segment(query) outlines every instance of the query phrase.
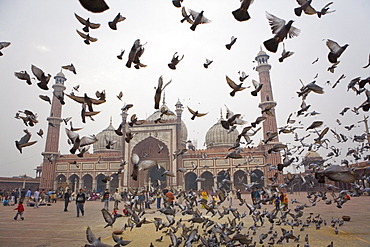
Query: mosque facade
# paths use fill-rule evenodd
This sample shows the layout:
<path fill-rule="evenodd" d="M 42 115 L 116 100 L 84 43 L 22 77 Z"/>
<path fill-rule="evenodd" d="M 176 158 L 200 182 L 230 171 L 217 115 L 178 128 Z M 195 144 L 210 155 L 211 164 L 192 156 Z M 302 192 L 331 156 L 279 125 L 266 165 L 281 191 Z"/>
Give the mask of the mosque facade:
<path fill-rule="evenodd" d="M 260 143 L 256 146 L 243 148 L 241 154 L 243 158 L 239 159 L 232 159 L 226 157 L 239 134 L 236 129 L 231 132 L 222 127 L 221 123 L 222 117 L 206 132 L 205 141 L 206 148 L 190 150 L 176 157 L 173 155 L 176 151 L 188 148 L 188 130 L 182 119 L 183 106 L 179 100 L 175 105 L 175 111 L 171 110 L 164 101 L 159 109 L 163 108 L 173 114 L 160 116 L 162 111 L 157 110 L 145 120 L 143 124 L 130 127 L 130 131 L 135 135 L 129 142 L 125 141 L 124 136 L 118 136 L 111 122 L 108 127 L 96 135 L 98 141 L 93 144 L 93 152 L 85 153 L 82 158 L 74 154 L 59 154 L 59 142 L 60 128 L 63 121 L 62 116 L 62 106 L 57 98 L 65 89 L 64 83 L 67 79 L 61 71 L 55 76 L 54 93 L 50 115 L 47 119 L 49 123 L 42 165 L 37 168 L 40 174 L 40 188 L 62 191 L 68 187 L 75 191 L 81 188 L 91 191 L 99 192 L 107 188 L 113 191 L 117 188 L 121 190 L 128 187 L 145 187 L 149 186 L 172 187 L 185 190 L 191 189 L 196 190 L 202 189 L 209 190 L 213 187 L 224 186 L 235 189 L 239 188 L 243 190 L 246 184 L 254 183 L 259 187 L 269 183 L 268 179 L 273 173 L 266 164 L 276 165 L 281 162 L 280 152 L 267 154 L 267 150 L 280 141 L 276 138 L 267 144 Z M 269 56 L 261 50 L 256 57 L 257 64 L 256 70 L 259 74 L 260 82 L 263 86 L 260 92 L 261 101 L 259 105 L 261 109 L 270 104 L 276 105 L 273 98 L 269 71 L 272 67 L 268 63 Z M 131 157 L 135 153 L 143 160 L 155 160 L 157 164 L 149 169 L 139 171 L 137 181 L 132 179 L 133 166 L 131 162 Z M 262 124 L 263 137 L 266 138 L 268 132 L 277 132 L 275 113 L 272 109 L 272 115 L 262 114 L 267 118 Z M 128 125 L 128 112 L 123 110 L 121 114 L 123 127 Z M 106 148 L 106 139 L 118 141 L 110 149 Z M 163 175 L 164 171 L 171 171 L 175 176 Z M 117 174 L 124 162 L 126 162 L 121 173 Z M 185 168 L 185 172 L 178 169 Z M 158 122 L 159 117 L 163 120 Z"/>

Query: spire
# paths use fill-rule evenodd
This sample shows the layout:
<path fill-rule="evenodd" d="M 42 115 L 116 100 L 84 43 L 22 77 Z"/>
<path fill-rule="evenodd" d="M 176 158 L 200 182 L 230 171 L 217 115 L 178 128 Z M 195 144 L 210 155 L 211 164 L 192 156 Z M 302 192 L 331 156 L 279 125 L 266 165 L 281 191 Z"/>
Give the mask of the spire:
<path fill-rule="evenodd" d="M 220 108 L 220 119 L 222 119 L 222 108 Z"/>
<path fill-rule="evenodd" d="M 163 91 L 163 105 L 165 105 L 165 91 Z"/>
<path fill-rule="evenodd" d="M 110 116 L 110 125 L 112 125 L 112 116 Z"/>

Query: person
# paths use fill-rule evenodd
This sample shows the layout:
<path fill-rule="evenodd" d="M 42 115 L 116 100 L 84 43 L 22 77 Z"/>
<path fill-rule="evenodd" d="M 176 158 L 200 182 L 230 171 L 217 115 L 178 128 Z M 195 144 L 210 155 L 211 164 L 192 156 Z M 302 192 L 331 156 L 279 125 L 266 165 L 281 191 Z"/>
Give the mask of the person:
<path fill-rule="evenodd" d="M 156 194 L 157 202 L 157 209 L 160 209 L 161 207 L 161 199 L 162 197 L 160 192 L 158 190 L 157 192 L 157 196 Z"/>
<path fill-rule="evenodd" d="M 256 204 L 259 210 L 261 208 L 260 201 L 261 200 L 261 196 L 259 188 L 256 188 L 255 192 L 255 196 Z"/>
<path fill-rule="evenodd" d="M 170 191 L 169 191 L 164 195 L 167 197 L 167 201 L 171 207 L 172 205 L 173 207 L 173 203 L 175 198 L 172 192 Z"/>
<path fill-rule="evenodd" d="M 126 201 L 128 196 L 128 193 L 126 189 L 123 190 L 125 191 L 123 191 L 121 196 L 122 198 L 122 200 Z"/>
<path fill-rule="evenodd" d="M 236 192 L 237 200 L 238 198 L 241 202 L 242 200 L 241 195 L 241 191 L 239 188 Z"/>
<path fill-rule="evenodd" d="M 23 219 L 24 221 L 24 215 L 23 217 L 24 208 L 23 203 L 20 199 L 18 206 L 13 210 L 17 210 L 17 212 L 14 218 L 14 220 L 17 220 L 18 216 L 19 215 L 22 221 Z"/>
<path fill-rule="evenodd" d="M 76 196 L 76 205 L 77 213 L 77 217 L 79 217 L 79 216 L 80 211 L 83 217 L 84 215 L 84 204 L 86 200 L 86 198 L 85 194 L 84 194 L 82 189 L 80 189 L 78 194 Z"/>
<path fill-rule="evenodd" d="M 40 194 L 38 187 L 35 191 L 33 197 L 34 195 L 34 202 L 35 200 L 34 208 L 38 208 L 38 205 Z"/>
<path fill-rule="evenodd" d="M 47 193 L 47 201 L 48 203 L 52 202 L 51 199 L 53 193 L 51 189 L 49 189 Z"/>
<path fill-rule="evenodd" d="M 254 206 L 256 202 L 255 192 L 255 188 L 253 188 L 251 193 L 252 203 Z"/>
<path fill-rule="evenodd" d="M 118 187 L 113 195 L 114 203 L 114 208 L 117 208 L 118 210 L 118 204 L 121 202 L 122 198 L 119 192 L 118 191 Z"/>
<path fill-rule="evenodd" d="M 25 199 L 26 193 L 25 188 L 22 188 L 20 195 L 20 201 L 22 201 L 22 203 Z"/>
<path fill-rule="evenodd" d="M 115 207 L 113 210 L 112 215 L 114 218 L 121 217 L 124 215 L 120 214 L 117 213 L 118 209 L 118 208 Z"/>
<path fill-rule="evenodd" d="M 206 204 L 207 204 L 208 200 L 208 194 L 206 190 L 202 190 L 201 195 L 202 199 L 204 199 Z M 204 208 L 206 207 L 202 204 L 201 208 L 205 209 Z"/>
<path fill-rule="evenodd" d="M 278 196 L 277 195 L 274 202 L 275 204 L 275 208 L 277 212 L 280 208 L 280 197 Z"/>
<path fill-rule="evenodd" d="M 107 209 L 105 210 L 109 211 L 109 202 L 110 194 L 108 189 L 105 189 L 105 191 L 103 195 L 104 209 Z"/>
<path fill-rule="evenodd" d="M 283 197 L 284 203 L 284 210 L 288 210 L 288 198 L 286 194 L 287 193 L 282 194 L 285 196 Z"/>
<path fill-rule="evenodd" d="M 64 206 L 65 204 L 64 210 L 65 212 L 68 211 L 67 209 L 70 202 L 71 202 L 70 197 L 71 199 L 70 189 L 67 189 L 67 190 L 64 195 L 64 204 L 65 202 Z"/>
<path fill-rule="evenodd" d="M 284 196 L 283 192 L 281 192 L 279 198 L 282 210 L 284 209 Z"/>
<path fill-rule="evenodd" d="M 25 197 L 26 199 L 26 203 L 30 201 L 31 196 L 32 192 L 30 188 L 29 188 L 27 192 L 26 193 Z"/>

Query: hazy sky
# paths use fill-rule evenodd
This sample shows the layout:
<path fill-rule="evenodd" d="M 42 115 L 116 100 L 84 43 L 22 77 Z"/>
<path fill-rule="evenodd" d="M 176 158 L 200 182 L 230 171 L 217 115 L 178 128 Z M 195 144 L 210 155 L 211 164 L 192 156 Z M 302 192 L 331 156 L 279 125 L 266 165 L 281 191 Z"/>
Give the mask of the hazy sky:
<path fill-rule="evenodd" d="M 205 133 L 220 118 L 220 109 L 225 113 L 225 104 L 236 113 L 241 113 L 249 123 L 261 114 L 258 105 L 260 98 L 251 96 L 251 88 L 237 93 L 234 98 L 229 95 L 230 89 L 225 80 L 225 74 L 237 82 L 239 70 L 245 71 L 249 76 L 243 85 L 252 85 L 252 79 L 258 80 L 254 60 L 261 47 L 266 51 L 262 43 L 273 36 L 266 15 L 266 11 L 282 19 L 296 21 L 292 24 L 301 30 L 300 36 L 285 41 L 286 49 L 296 53 L 281 63 L 277 62 L 282 50 L 281 43 L 277 54 L 266 52 L 270 57 L 269 62 L 272 66 L 271 77 L 275 100 L 278 104 L 276 108 L 278 127 L 284 126 L 289 113 L 299 110 L 301 102 L 296 93 L 301 87 L 300 79 L 305 83 L 310 83 L 318 72 L 317 84 L 324 87 L 325 93 L 321 95 L 310 93 L 306 102 L 311 105 L 310 110 L 322 113 L 313 117 L 293 117 L 306 128 L 314 120 L 324 120 L 324 125 L 336 130 L 350 137 L 364 132 L 364 125 L 356 123 L 369 113 L 361 111 L 358 116 L 349 110 L 344 116 L 338 115 L 344 107 L 359 106 L 365 99 L 365 95 L 356 96 L 354 90 L 347 91 L 347 85 L 351 79 L 359 76 L 363 78 L 369 76 L 370 68 L 364 70 L 370 51 L 370 14 L 370 2 L 366 0 L 349 1 L 337 0 L 330 7 L 334 12 L 320 18 L 303 14 L 299 17 L 295 16 L 293 9 L 298 6 L 295 0 L 257 0 L 249 8 L 251 19 L 244 22 L 237 22 L 230 12 L 240 7 L 239 0 L 184 0 L 183 5 L 198 12 L 204 9 L 204 16 L 213 22 L 199 26 L 192 32 L 188 23 L 181 23 L 181 9 L 173 7 L 171 0 L 156 1 L 152 0 L 107 0 L 110 9 L 102 13 L 92 13 L 84 9 L 77 0 L 64 1 L 46 0 L 2 0 L 0 7 L 0 41 L 12 42 L 9 47 L 2 49 L 4 55 L 0 57 L 2 98 L 0 98 L 2 117 L 0 124 L 2 131 L 0 176 L 11 176 L 23 174 L 35 176 L 35 168 L 42 163 L 41 153 L 45 147 L 45 135 L 42 140 L 36 133 L 41 127 L 46 133 L 50 105 L 38 98 L 40 94 L 52 96 L 52 89 L 45 91 L 38 88 L 35 80 L 31 86 L 15 77 L 13 72 L 25 70 L 31 75 L 31 63 L 54 76 L 60 71 L 62 65 L 75 64 L 77 75 L 65 70 L 67 93 L 71 92 L 73 86 L 80 85 L 80 96 L 86 93 L 91 97 L 95 97 L 95 91 L 107 90 L 107 102 L 94 108 L 101 112 L 93 122 L 88 119 L 86 125 L 81 122 L 80 114 L 81 106 L 67 97 L 62 114 L 63 118 L 71 116 L 75 127 L 84 127 L 80 135 L 97 134 L 108 126 L 111 117 L 116 128 L 121 121 L 120 110 L 125 102 L 135 104 L 128 114 L 136 113 L 140 119 L 144 119 L 154 112 L 154 95 L 158 80 L 162 74 L 165 82 L 173 80 L 166 90 L 166 103 L 173 111 L 178 98 L 184 104 L 183 118 L 188 127 L 188 139 L 197 140 L 198 148 L 203 148 Z M 341 57 L 339 65 L 334 74 L 327 71 L 330 64 L 327 58 L 328 50 L 324 39 L 332 39 L 341 45 L 350 44 Z M 125 67 L 129 50 L 137 38 L 147 45 L 140 61 L 148 66 L 139 70 Z M 76 31 L 83 27 L 75 17 L 74 13 L 101 25 L 100 29 L 90 30 L 90 36 L 98 38 L 97 42 L 86 45 Z M 37 113 L 39 122 L 35 127 L 26 127 L 22 121 L 14 118 L 16 111 L 26 109 Z M 14 142 L 22 137 L 26 128 L 33 134 L 31 140 L 38 140 L 34 146 L 24 148 L 22 155 L 16 148 Z M 349 147 L 357 145 L 351 139 L 343 144 L 337 144 L 332 134 L 328 133 L 331 145 L 341 148 L 344 155 Z M 169 69 L 167 65 L 175 52 L 185 56 L 175 70 Z M 109 29 L 108 24 L 119 12 L 128 19 L 119 23 L 116 31 Z M 63 124 L 61 130 L 60 153 L 68 153 L 69 148 Z M 187 106 L 200 112 L 209 112 L 207 116 L 191 121 Z M 278 137 L 282 142 L 294 144 L 292 134 L 282 134 Z M 342 73 L 347 75 L 334 90 L 325 82 L 330 81 L 332 86 Z M 312 5 L 319 11 L 328 1 L 315 0 Z M 231 50 L 225 49 L 225 44 L 229 43 L 232 35 L 238 38 Z M 207 58 L 214 61 L 207 70 L 202 66 Z M 126 50 L 122 61 L 116 58 L 122 49 Z M 358 126 L 349 131 L 343 127 L 352 123 Z M 322 149 L 318 152 L 325 157 L 331 151 Z M 116 96 L 121 90 L 124 94 L 122 103 Z M 258 143 L 262 137 L 261 133 L 254 138 L 254 143 Z M 317 136 L 312 133 L 306 142 L 311 142 Z M 306 134 L 304 130 L 298 130 L 299 137 Z M 339 162 L 343 155 L 330 162 Z M 336 118 L 341 121 L 343 125 L 336 124 Z M 55 82 L 51 78 L 49 88 Z M 311 64 L 318 57 L 318 63 Z"/>

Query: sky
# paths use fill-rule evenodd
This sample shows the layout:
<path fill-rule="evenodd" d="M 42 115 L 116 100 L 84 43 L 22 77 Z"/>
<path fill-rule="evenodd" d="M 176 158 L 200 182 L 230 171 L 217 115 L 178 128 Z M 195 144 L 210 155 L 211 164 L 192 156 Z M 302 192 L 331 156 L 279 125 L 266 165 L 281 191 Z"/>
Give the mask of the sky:
<path fill-rule="evenodd" d="M 254 70 L 256 54 L 262 49 L 270 56 L 268 63 L 272 65 L 270 73 L 276 108 L 277 127 L 283 127 L 290 112 L 297 121 L 293 126 L 299 126 L 299 120 L 304 128 L 297 130 L 298 136 L 305 136 L 307 127 L 314 121 L 321 120 L 325 124 L 317 130 L 329 127 L 350 137 L 364 133 L 364 123 L 357 123 L 369 114 L 362 111 L 357 115 L 349 110 L 344 116 L 339 115 L 343 108 L 359 106 L 366 98 L 364 94 L 358 95 L 352 90 L 347 91 L 347 85 L 355 77 L 365 78 L 369 76 L 370 68 L 364 69 L 370 53 L 370 30 L 368 26 L 370 5 L 369 0 L 357 0 L 355 5 L 352 1 L 336 0 L 329 8 L 336 11 L 319 18 L 315 15 L 296 16 L 293 9 L 299 6 L 295 0 L 257 0 L 249 8 L 251 19 L 242 23 L 235 20 L 231 12 L 241 6 L 238 0 L 184 0 L 183 5 L 198 12 L 204 10 L 204 15 L 211 23 L 199 25 L 195 31 L 190 30 L 190 24 L 181 22 L 181 9 L 174 7 L 170 0 L 155 1 L 151 0 L 107 0 L 110 9 L 102 13 L 92 13 L 83 8 L 78 1 L 32 0 L 2 0 L 0 10 L 0 42 L 11 42 L 10 46 L 1 50 L 4 54 L 0 59 L 1 96 L 0 100 L 2 119 L 0 126 L 2 130 L 0 176 L 35 175 L 34 169 L 43 162 L 41 154 L 45 148 L 46 132 L 42 140 L 36 133 L 40 129 L 47 130 L 47 118 L 50 113 L 50 105 L 38 98 L 40 94 L 52 96 L 52 89 L 45 91 L 37 87 L 35 79 L 31 86 L 15 77 L 13 73 L 25 70 L 30 74 L 32 64 L 55 77 L 64 65 L 74 64 L 78 74 L 63 70 L 66 77 L 66 93 L 70 93 L 73 86 L 80 85 L 78 96 L 86 93 L 91 97 L 95 97 L 95 92 L 105 90 L 107 94 L 107 102 L 93 108 L 99 112 L 94 121 L 81 122 L 80 114 L 81 106 L 68 98 L 62 112 L 62 118 L 71 117 L 75 127 L 84 127 L 79 134 L 84 135 L 97 134 L 108 126 L 111 118 L 114 126 L 118 127 L 121 121 L 120 110 L 125 102 L 135 105 L 128 114 L 136 114 L 140 120 L 149 117 L 154 111 L 154 92 L 161 74 L 165 82 L 173 80 L 165 91 L 167 105 L 174 111 L 178 98 L 184 106 L 183 119 L 188 129 L 188 139 L 195 141 L 198 148 L 203 148 L 206 131 L 220 118 L 220 110 L 225 118 L 225 105 L 233 111 L 243 115 L 243 119 L 252 122 L 261 114 L 258 105 L 260 98 L 250 95 L 251 88 L 236 93 L 235 98 L 229 95 L 231 89 L 226 82 L 225 75 L 238 82 L 238 71 L 245 71 L 249 76 L 242 86 L 252 86 L 252 79 L 258 80 L 258 73 Z M 266 11 L 287 21 L 294 20 L 293 26 L 301 29 L 300 35 L 284 41 L 286 49 L 296 53 L 281 63 L 277 62 L 283 49 L 280 43 L 277 53 L 268 52 L 263 46 L 263 42 L 273 36 L 266 15 Z M 296 93 L 301 87 L 300 79 L 306 84 L 314 80 L 317 73 L 316 83 L 324 88 L 325 93 L 320 95 L 312 93 L 308 95 L 306 103 L 311 105 L 309 111 L 318 111 L 320 115 L 305 117 L 296 117 L 296 113 L 300 108 L 301 100 Z M 335 40 L 339 45 L 350 44 L 340 58 L 340 63 L 333 74 L 326 69 L 331 65 L 327 58 L 329 50 L 325 43 L 327 39 Z M 148 67 L 138 69 L 125 67 L 129 51 L 136 39 L 140 39 L 146 49 L 140 61 Z M 101 24 L 100 29 L 90 30 L 90 36 L 97 38 L 97 42 L 86 45 L 76 31 L 84 28 L 75 17 L 74 13 L 92 22 Z M 17 111 L 27 109 L 37 113 L 39 122 L 35 127 L 26 127 L 21 120 L 13 118 Z M 353 159 L 345 156 L 348 149 L 359 145 L 350 139 L 345 143 L 337 143 L 329 132 L 330 145 L 341 149 L 341 156 L 331 159 L 331 163 L 339 163 L 342 158 Z M 33 134 L 31 140 L 38 140 L 35 145 L 24 148 L 21 155 L 13 143 L 24 135 L 23 129 L 27 129 Z M 59 151 L 65 155 L 69 149 L 65 132 L 62 124 Z M 167 65 L 176 51 L 185 58 L 172 71 Z M 117 24 L 117 30 L 111 30 L 107 24 L 119 13 L 127 19 Z M 209 112 L 205 116 L 192 121 L 187 106 L 200 112 Z M 296 145 L 291 134 L 279 134 L 280 142 Z M 328 1 L 315 0 L 312 4 L 317 10 L 321 9 Z M 229 51 L 224 45 L 229 43 L 232 35 L 238 39 Z M 214 61 L 207 70 L 202 66 L 207 58 Z M 342 74 L 346 76 L 335 88 L 331 87 Z M 253 139 L 256 145 L 263 138 L 260 132 Z M 324 157 L 332 150 L 320 149 L 319 153 Z M 116 58 L 122 49 L 126 50 L 121 61 Z M 121 90 L 124 94 L 121 102 L 116 97 Z M 354 128 L 349 131 L 343 127 L 355 124 Z M 312 133 L 307 142 L 312 142 L 316 135 Z M 51 78 L 49 88 L 55 82 Z M 343 124 L 338 125 L 336 118 Z M 311 64 L 318 58 L 318 62 Z"/>

